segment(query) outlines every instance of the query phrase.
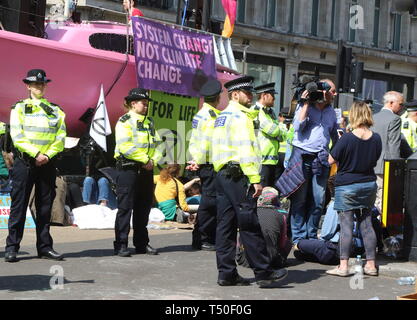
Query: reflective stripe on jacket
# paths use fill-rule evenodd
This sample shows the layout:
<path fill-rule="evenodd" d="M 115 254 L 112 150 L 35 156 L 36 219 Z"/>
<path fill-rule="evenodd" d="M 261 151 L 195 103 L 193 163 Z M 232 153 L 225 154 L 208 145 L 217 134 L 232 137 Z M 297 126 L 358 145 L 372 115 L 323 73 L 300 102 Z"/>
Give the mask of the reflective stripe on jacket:
<path fill-rule="evenodd" d="M 258 112 L 245 107 L 234 101 L 230 101 L 226 109 L 218 115 L 215 124 L 213 134 L 213 162 L 214 168 L 217 172 L 226 164 L 231 161 L 239 163 L 242 170 L 252 184 L 260 182 L 260 171 L 262 159 L 258 143 L 256 137 L 253 122 L 257 116 Z"/>
<path fill-rule="evenodd" d="M 402 127 L 401 131 L 409 145 L 413 152 L 417 151 L 417 123 L 409 119 L 402 119 Z"/>
<path fill-rule="evenodd" d="M 45 99 L 36 100 L 28 99 L 19 102 L 12 108 L 10 116 L 10 134 L 15 148 L 21 152 L 23 152 L 34 158 L 39 153 L 45 154 L 50 158 L 52 158 L 64 149 L 64 145 L 66 136 L 65 113 L 56 105 L 49 102 Z"/>
<path fill-rule="evenodd" d="M 116 144 L 114 157 L 117 158 L 121 155 L 128 159 L 136 161 L 145 164 L 151 159 L 155 164 L 162 158 L 162 154 L 157 145 L 161 140 L 155 129 L 152 119 L 144 115 L 140 115 L 133 111 L 130 111 L 120 118 L 117 123 L 115 128 Z"/>
<path fill-rule="evenodd" d="M 282 128 L 273 111 L 272 108 L 263 107 L 261 104 L 257 103 L 256 105 L 252 106 L 251 110 L 256 110 L 257 106 L 259 108 L 259 112 L 258 117 L 260 126 L 256 133 L 259 144 L 261 150 L 262 158 L 262 164 L 269 165 L 274 165 L 278 164 L 279 157 L 278 153 L 280 145 L 280 142 L 284 141 L 286 136 L 286 131 L 281 129 Z"/>
<path fill-rule="evenodd" d="M 201 109 L 194 117 L 192 123 L 192 131 L 189 146 L 189 151 L 192 159 L 198 164 L 212 163 L 211 162 L 212 142 L 213 132 L 215 121 L 217 117 L 220 113 L 220 110 L 218 110 L 206 103 L 204 103 Z"/>

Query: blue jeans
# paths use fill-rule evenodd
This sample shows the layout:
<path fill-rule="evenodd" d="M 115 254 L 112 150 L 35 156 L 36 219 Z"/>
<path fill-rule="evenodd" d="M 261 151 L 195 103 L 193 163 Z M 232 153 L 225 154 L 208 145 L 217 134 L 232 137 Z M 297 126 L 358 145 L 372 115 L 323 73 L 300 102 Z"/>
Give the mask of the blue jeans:
<path fill-rule="evenodd" d="M 100 178 L 97 182 L 93 177 L 85 177 L 83 184 L 83 192 L 82 190 L 83 201 L 90 204 L 99 204 L 101 200 L 105 200 L 108 202 L 108 206 L 112 209 L 117 209 L 117 201 L 115 195 L 111 189 L 109 181 L 104 177 Z"/>
<path fill-rule="evenodd" d="M 312 171 L 312 160 L 303 160 L 303 171 L 306 182 L 290 197 L 291 203 L 290 213 L 291 215 L 291 222 L 292 240 L 295 245 L 301 239 L 317 239 L 317 232 L 321 216 L 323 212 L 325 198 L 325 194 L 329 173 L 329 167 L 323 167 L 321 175 L 315 175 Z"/>

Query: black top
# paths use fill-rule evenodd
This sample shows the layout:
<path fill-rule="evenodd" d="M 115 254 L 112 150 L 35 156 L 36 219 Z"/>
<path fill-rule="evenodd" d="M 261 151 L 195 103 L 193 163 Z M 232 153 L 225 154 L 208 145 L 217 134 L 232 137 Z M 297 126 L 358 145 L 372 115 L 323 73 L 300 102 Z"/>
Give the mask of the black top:
<path fill-rule="evenodd" d="M 330 153 L 334 159 L 338 162 L 338 171 L 335 180 L 335 186 L 347 185 L 349 184 L 375 181 L 376 177 L 374 169 L 382 151 L 382 143 L 380 135 L 374 132 L 368 140 L 363 140 L 357 137 L 352 133 L 345 133 L 338 141 Z"/>

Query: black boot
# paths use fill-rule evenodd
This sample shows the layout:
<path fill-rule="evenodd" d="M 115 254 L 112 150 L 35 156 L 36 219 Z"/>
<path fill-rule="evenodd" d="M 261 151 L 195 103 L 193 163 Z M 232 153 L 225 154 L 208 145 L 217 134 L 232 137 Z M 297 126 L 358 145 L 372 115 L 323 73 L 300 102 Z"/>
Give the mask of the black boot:
<path fill-rule="evenodd" d="M 120 249 L 120 243 L 119 243 L 115 241 L 113 242 L 114 248 L 114 255 L 118 255 L 118 253 Z"/>
<path fill-rule="evenodd" d="M 130 257 L 130 253 L 127 247 L 127 244 L 121 244 L 114 241 L 114 254 L 119 256 L 122 257 Z"/>

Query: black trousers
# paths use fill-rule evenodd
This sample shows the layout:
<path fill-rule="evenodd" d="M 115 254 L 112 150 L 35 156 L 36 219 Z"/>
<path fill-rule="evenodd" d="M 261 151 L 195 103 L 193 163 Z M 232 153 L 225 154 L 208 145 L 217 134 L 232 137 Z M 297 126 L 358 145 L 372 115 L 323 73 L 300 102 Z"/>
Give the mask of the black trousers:
<path fill-rule="evenodd" d="M 148 245 L 149 241 L 147 226 L 153 198 L 153 171 L 148 171 L 143 168 L 139 174 L 137 170 L 130 169 L 128 170 L 118 170 L 119 174 L 116 182 L 117 184 L 116 191 L 118 202 L 118 209 L 115 224 L 115 240 L 117 245 L 124 244 L 128 245 L 128 237 L 130 230 L 130 222 L 133 209 L 133 244 L 138 249 L 143 249 Z"/>
<path fill-rule="evenodd" d="M 216 252 L 217 261 L 218 275 L 219 280 L 232 280 L 237 274 L 236 264 L 235 260 L 236 254 L 237 230 L 239 228 L 240 238 L 245 248 L 246 255 L 250 266 L 254 272 L 256 280 L 262 280 L 271 275 L 272 271 L 265 243 L 257 215 L 257 199 L 252 197 L 254 193 L 254 187 L 249 185 L 247 177 L 243 176 L 239 178 L 232 178 L 226 174 L 225 170 L 222 170 L 216 174 L 217 208 Z"/>
<path fill-rule="evenodd" d="M 310 262 L 317 262 L 321 264 L 330 265 L 335 265 L 339 264 L 340 260 L 340 253 L 338 247 L 338 243 L 333 243 L 329 241 L 325 240 L 313 239 L 300 239 L 297 245 L 300 250 L 301 255 L 304 260 Z"/>
<path fill-rule="evenodd" d="M 18 252 L 20 248 L 20 243 L 23 237 L 26 214 L 30 196 L 33 186 L 35 186 L 36 226 L 36 230 L 37 240 L 36 245 L 38 254 L 45 252 L 53 248 L 53 241 L 50 235 L 50 225 L 52 205 L 56 194 L 55 189 L 56 169 L 53 163 L 49 162 L 43 166 L 37 167 L 29 164 L 16 157 L 11 174 L 12 183 L 10 216 L 8 224 L 9 233 L 6 242 L 6 251 L 14 251 Z"/>
<path fill-rule="evenodd" d="M 275 189 L 275 183 L 277 180 L 279 176 L 280 170 L 278 165 L 264 165 L 263 163 L 261 170 L 261 183 L 263 187 L 274 187 Z"/>
<path fill-rule="evenodd" d="M 212 165 L 202 165 L 199 171 L 199 174 L 202 190 L 201 200 L 198 209 L 195 226 L 193 232 L 193 246 L 199 246 L 203 243 L 215 244 L 217 220 L 216 190 L 215 183 L 215 178 L 216 174 Z"/>
<path fill-rule="evenodd" d="M 75 183 L 70 183 L 67 187 L 66 204 L 72 209 L 74 209 L 79 207 L 84 206 L 81 189 L 79 185 Z"/>

